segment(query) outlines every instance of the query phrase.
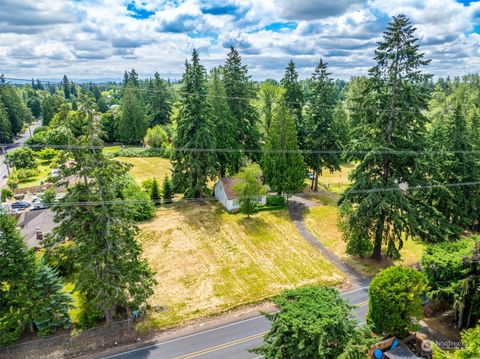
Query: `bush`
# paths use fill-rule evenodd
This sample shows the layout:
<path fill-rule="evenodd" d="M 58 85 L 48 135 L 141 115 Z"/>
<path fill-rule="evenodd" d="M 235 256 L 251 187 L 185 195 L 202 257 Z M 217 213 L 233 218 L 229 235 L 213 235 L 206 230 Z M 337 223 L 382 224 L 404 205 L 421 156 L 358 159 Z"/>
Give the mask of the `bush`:
<path fill-rule="evenodd" d="M 168 140 L 168 135 L 166 131 L 159 125 L 157 125 L 153 127 L 148 129 L 144 138 L 144 143 L 149 146 L 152 147 L 156 148 L 160 148 L 165 146 Z"/>
<path fill-rule="evenodd" d="M 46 204 L 50 204 L 54 202 L 55 202 L 56 196 L 56 192 L 54 188 L 48 188 L 50 189 L 46 189 L 41 195 L 41 199 L 42 203 Z"/>
<path fill-rule="evenodd" d="M 455 242 L 443 242 L 426 248 L 421 260 L 421 267 L 428 280 L 429 285 L 432 290 L 430 294 L 432 298 L 442 300 L 452 304 L 454 300 L 455 286 L 461 279 L 465 278 L 467 270 L 463 263 L 463 258 L 472 254 L 473 246 L 473 241 L 470 239 L 463 239 Z"/>
<path fill-rule="evenodd" d="M 9 187 L 6 187 L 1 190 L 1 201 L 3 202 L 12 197 L 13 197 L 14 193 L 13 192 Z"/>
<path fill-rule="evenodd" d="M 11 151 L 7 153 L 6 158 L 8 163 L 11 167 L 15 167 L 17 169 L 31 169 L 36 167 L 35 154 L 30 148 L 25 147 L 21 147 Z"/>
<path fill-rule="evenodd" d="M 16 171 L 18 179 L 21 181 L 24 181 L 39 174 L 39 171 L 36 169 L 20 169 Z"/>
<path fill-rule="evenodd" d="M 284 197 L 279 195 L 268 195 L 266 199 L 266 205 L 269 206 L 285 206 L 286 202 Z"/>
<path fill-rule="evenodd" d="M 142 190 L 135 182 L 131 181 L 125 187 L 122 191 L 123 197 L 126 201 L 136 201 L 136 203 L 127 203 L 126 206 L 132 213 L 132 218 L 136 221 L 141 221 L 153 218 L 155 211 L 154 205 L 150 199 L 149 195 Z"/>
<path fill-rule="evenodd" d="M 42 148 L 38 153 L 38 158 L 45 161 L 49 161 L 56 157 L 59 151 L 55 149 L 49 148 Z"/>
<path fill-rule="evenodd" d="M 427 278 L 423 273 L 419 272 L 412 268 L 396 267 L 391 267 L 382 271 L 375 276 L 371 282 L 369 290 L 369 303 L 367 321 L 376 333 L 380 334 L 403 337 L 410 331 L 418 328 L 417 320 L 422 318 L 423 310 L 421 296 L 427 288 Z"/>
<path fill-rule="evenodd" d="M 340 295 L 338 291 L 332 288 L 325 288 L 313 286 L 291 290 L 287 290 L 273 300 L 279 308 L 279 312 L 272 314 L 267 314 L 267 318 L 272 321 L 272 327 L 264 338 L 264 342 L 261 347 L 254 349 L 255 353 L 263 355 L 266 359 L 275 358 L 309 358 L 313 359 L 330 358 L 338 358 L 347 346 L 348 342 L 356 334 L 356 321 L 352 319 L 351 307 Z"/>
<path fill-rule="evenodd" d="M 49 127 L 47 126 L 40 126 L 35 129 L 34 129 L 33 133 L 34 135 L 42 133 L 46 133 L 49 129 Z"/>

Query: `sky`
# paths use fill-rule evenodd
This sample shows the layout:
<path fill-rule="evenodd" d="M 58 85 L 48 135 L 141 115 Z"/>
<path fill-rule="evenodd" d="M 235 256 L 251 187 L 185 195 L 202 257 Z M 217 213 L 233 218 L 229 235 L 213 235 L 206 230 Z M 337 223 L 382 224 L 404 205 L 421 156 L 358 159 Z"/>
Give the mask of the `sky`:
<path fill-rule="evenodd" d="M 296 0 L 168 0 L 164 1 L 80 0 L 0 0 L 0 70 L 6 77 L 35 78 L 50 80 L 60 79 L 65 74 L 73 80 L 92 80 L 121 79 L 125 70 L 134 67 L 141 78 L 151 77 L 157 70 L 163 78 L 179 79 L 193 48 L 199 49 L 201 62 L 207 69 L 223 64 L 230 45 L 237 47 L 254 80 L 262 80 L 267 78 L 280 79 L 289 60 L 294 59 L 301 78 L 309 77 L 320 58 L 327 62 L 334 77 L 344 79 L 365 74 L 372 63 L 375 47 L 391 17 L 404 12 L 415 26 L 421 49 L 432 61 L 426 71 L 437 76 L 451 76 L 480 71 L 480 1 L 458 0 Z"/>

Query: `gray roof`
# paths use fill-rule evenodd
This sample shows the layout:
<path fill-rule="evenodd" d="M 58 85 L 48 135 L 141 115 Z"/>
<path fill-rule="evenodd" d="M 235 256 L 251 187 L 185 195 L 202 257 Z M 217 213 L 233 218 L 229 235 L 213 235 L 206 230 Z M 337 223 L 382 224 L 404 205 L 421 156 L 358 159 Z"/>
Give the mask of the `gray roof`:
<path fill-rule="evenodd" d="M 54 213 L 49 209 L 42 209 L 44 210 L 27 211 L 22 213 L 19 219 L 18 224 L 20 228 L 20 231 L 29 247 L 40 247 L 40 244 L 37 238 L 37 232 L 40 231 L 44 235 L 51 232 L 57 225 L 53 219 Z"/>

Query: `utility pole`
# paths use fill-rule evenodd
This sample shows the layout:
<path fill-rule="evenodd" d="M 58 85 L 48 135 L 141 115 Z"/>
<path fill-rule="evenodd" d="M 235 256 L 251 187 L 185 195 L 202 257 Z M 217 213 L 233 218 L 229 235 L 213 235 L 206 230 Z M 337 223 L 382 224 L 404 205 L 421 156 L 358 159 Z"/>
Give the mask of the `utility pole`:
<path fill-rule="evenodd" d="M 2 153 L 4 157 L 4 162 L 6 166 L 7 170 L 7 174 L 10 175 L 10 172 L 8 162 L 6 156 L 6 154 L 5 147 L 2 147 Z"/>

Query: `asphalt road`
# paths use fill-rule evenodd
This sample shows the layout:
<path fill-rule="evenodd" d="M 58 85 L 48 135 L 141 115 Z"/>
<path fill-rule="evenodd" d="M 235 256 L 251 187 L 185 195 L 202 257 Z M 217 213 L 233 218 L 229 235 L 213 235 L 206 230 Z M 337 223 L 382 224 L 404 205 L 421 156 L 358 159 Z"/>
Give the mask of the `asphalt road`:
<path fill-rule="evenodd" d="M 25 142 L 31 135 L 35 129 L 41 125 L 41 121 L 36 121 L 31 124 L 30 128 L 20 135 L 18 139 L 12 144 L 8 145 L 5 152 L 8 152 L 17 147 L 22 146 Z M 5 164 L 5 156 L 0 149 L 0 188 L 2 188 L 6 185 L 7 181 L 7 168 Z"/>
<path fill-rule="evenodd" d="M 261 358 L 257 355 L 246 351 L 261 344 L 263 335 L 270 329 L 270 322 L 263 316 L 258 316 L 252 318 L 243 320 L 193 334 L 177 338 L 134 350 L 132 350 L 103 358 L 128 359 L 188 359 L 192 358 L 205 359 L 248 359 Z M 356 306 L 354 312 L 360 324 L 364 323 L 367 313 L 368 287 L 363 287 L 342 294 L 351 304 Z"/>

